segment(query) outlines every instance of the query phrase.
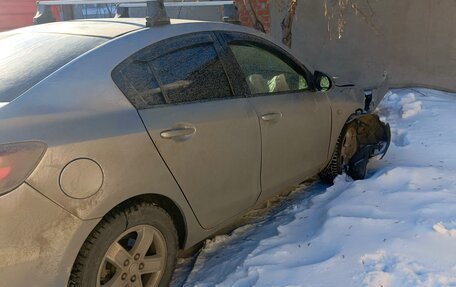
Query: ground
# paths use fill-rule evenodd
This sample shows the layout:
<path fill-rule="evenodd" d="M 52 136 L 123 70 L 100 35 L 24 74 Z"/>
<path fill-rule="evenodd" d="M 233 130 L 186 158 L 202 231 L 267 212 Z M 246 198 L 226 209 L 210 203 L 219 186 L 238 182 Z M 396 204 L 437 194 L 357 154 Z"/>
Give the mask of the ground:
<path fill-rule="evenodd" d="M 456 286 L 456 153 L 453 149 L 456 138 L 456 95 L 421 89 L 391 91 L 376 111 L 391 124 L 393 137 L 390 149 L 384 160 L 372 160 L 367 180 L 353 181 L 345 175 L 337 177 L 333 186 L 326 185 L 318 181 L 298 187 L 290 196 L 259 216 L 252 213 L 248 223 L 238 228 L 228 235 L 222 235 L 206 241 L 202 249 L 192 258 L 180 259 L 173 286 L 330 286 L 407 287 Z"/>

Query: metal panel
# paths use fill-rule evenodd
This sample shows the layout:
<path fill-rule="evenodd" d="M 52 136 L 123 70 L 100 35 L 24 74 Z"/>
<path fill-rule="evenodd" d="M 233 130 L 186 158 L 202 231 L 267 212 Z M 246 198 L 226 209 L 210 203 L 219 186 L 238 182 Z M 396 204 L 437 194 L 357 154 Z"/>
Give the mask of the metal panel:
<path fill-rule="evenodd" d="M 277 192 L 316 174 L 322 168 L 326 162 L 331 126 L 331 112 L 328 99 L 324 93 L 310 92 L 302 92 L 300 93 L 254 97 L 249 99 L 255 108 L 261 124 L 262 146 L 262 170 L 261 174 L 262 192 L 262 197 L 270 196 Z M 279 113 L 283 116 L 276 121 L 270 121 L 261 117 L 272 113 Z"/>
<path fill-rule="evenodd" d="M 192 104 L 178 105 L 139 111 L 153 140 L 186 196 L 202 225 L 206 228 L 211 228 L 225 220 L 236 215 L 252 206 L 260 195 L 260 172 L 261 152 L 260 133 L 256 115 L 246 99 L 231 99 Z M 168 129 L 189 126 L 196 130 L 191 138 L 180 140 L 169 139 L 162 133 Z"/>

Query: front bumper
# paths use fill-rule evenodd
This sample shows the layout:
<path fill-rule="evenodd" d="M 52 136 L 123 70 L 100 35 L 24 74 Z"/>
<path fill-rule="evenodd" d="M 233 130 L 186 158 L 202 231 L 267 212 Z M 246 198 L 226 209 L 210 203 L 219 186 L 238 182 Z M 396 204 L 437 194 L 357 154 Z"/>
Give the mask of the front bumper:
<path fill-rule="evenodd" d="M 0 197 L 0 285 L 11 287 L 39 286 L 48 287 L 63 287 L 67 285 L 72 266 L 82 244 L 98 222 L 98 220 L 84 221 L 77 218 L 46 198 L 27 184 L 23 184 L 15 190 Z"/>
<path fill-rule="evenodd" d="M 360 114 L 360 115 L 352 119 L 352 123 L 356 125 L 358 146 L 356 152 L 350 160 L 348 165 L 346 168 L 346 172 L 355 180 L 364 178 L 367 171 L 367 166 L 369 159 L 376 156 L 381 156 L 382 159 L 388 150 L 391 142 L 391 132 L 390 125 L 381 121 L 377 115 L 373 114 Z"/>

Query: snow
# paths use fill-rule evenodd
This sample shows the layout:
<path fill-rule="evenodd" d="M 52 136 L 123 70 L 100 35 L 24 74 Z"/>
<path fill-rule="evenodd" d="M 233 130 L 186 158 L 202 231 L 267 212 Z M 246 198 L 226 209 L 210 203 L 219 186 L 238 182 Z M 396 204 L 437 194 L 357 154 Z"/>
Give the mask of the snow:
<path fill-rule="evenodd" d="M 312 286 L 423 287 L 456 286 L 456 153 L 452 150 L 456 139 L 456 95 L 424 89 L 394 90 L 386 96 L 377 112 L 392 126 L 392 143 L 387 155 L 382 161 L 374 160 L 370 163 L 368 179 L 353 181 L 345 175 L 339 176 L 332 187 L 319 182 L 304 184 L 295 190 L 292 195 L 264 212 L 251 215 L 248 223 L 238 228 L 228 235 L 222 235 L 206 241 L 202 249 L 193 258 L 181 259 L 172 286 Z"/>

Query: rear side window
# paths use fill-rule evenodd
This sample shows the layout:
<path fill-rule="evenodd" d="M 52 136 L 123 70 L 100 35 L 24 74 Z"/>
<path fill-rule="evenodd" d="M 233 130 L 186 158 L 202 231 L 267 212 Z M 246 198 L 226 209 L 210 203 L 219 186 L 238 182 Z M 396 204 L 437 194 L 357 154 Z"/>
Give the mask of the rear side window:
<path fill-rule="evenodd" d="M 166 103 L 159 85 L 152 72 L 148 62 L 135 60 L 129 63 L 119 70 L 119 75 L 117 76 L 115 81 L 134 106 L 138 108 L 164 104 Z"/>
<path fill-rule="evenodd" d="M 203 37 L 196 36 L 192 38 L 185 36 L 181 38 L 176 38 L 155 44 L 137 53 L 118 66 L 113 72 L 113 79 L 117 85 L 137 109 L 145 109 L 164 104 L 178 104 L 212 100 L 233 97 L 232 90 L 223 66 L 211 37 L 204 33 Z"/>
<path fill-rule="evenodd" d="M 182 49 L 160 57 L 151 63 L 161 84 L 164 92 L 172 103 L 182 103 L 223 98 L 232 96 L 231 89 L 226 75 L 221 62 L 213 45 L 214 44 L 205 44 Z"/>
<path fill-rule="evenodd" d="M 60 34 L 42 33 L 22 33 L 14 34 L 4 33 L 0 38 L 0 102 L 10 102 L 58 69 L 77 57 L 107 41 L 107 39 L 92 37 Z"/>

